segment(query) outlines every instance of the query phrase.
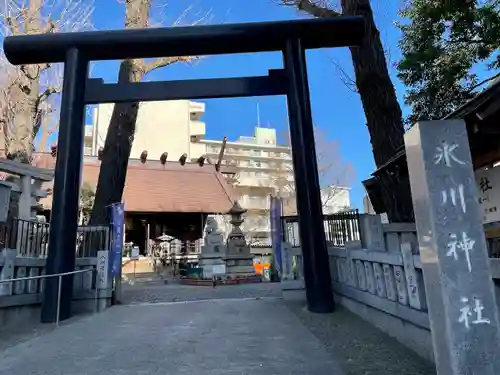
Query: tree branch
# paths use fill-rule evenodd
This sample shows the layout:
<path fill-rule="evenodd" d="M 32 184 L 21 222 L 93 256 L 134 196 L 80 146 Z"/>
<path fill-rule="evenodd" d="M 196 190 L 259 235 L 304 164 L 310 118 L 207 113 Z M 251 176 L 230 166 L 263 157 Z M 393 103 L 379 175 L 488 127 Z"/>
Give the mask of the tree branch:
<path fill-rule="evenodd" d="M 341 16 L 341 13 L 329 8 L 325 1 L 313 0 L 282 0 L 282 4 L 289 6 L 295 6 L 298 10 L 309 14 L 314 17 L 319 18 L 330 18 L 337 17 Z"/>
<path fill-rule="evenodd" d="M 472 93 L 472 91 L 473 91 L 484 84 L 496 79 L 496 78 L 500 77 L 500 72 L 496 74 L 484 80 L 483 80 L 477 84 L 471 87 L 467 92 L 468 93 Z"/>
<path fill-rule="evenodd" d="M 359 93 L 355 80 L 355 79 L 350 76 L 344 69 L 341 65 L 330 56 L 328 56 L 331 62 L 339 73 L 339 77 L 343 84 L 351 91 L 355 93 Z"/>
<path fill-rule="evenodd" d="M 156 69 L 168 66 L 175 63 L 179 62 L 183 62 L 185 63 L 200 59 L 200 56 L 188 56 L 184 57 L 170 57 L 160 58 L 153 60 L 149 62 L 143 62 L 143 68 L 146 74 L 151 72 Z"/>
<path fill-rule="evenodd" d="M 6 17 L 5 20 L 9 28 L 12 35 L 19 35 L 21 32 L 19 17 L 20 15 L 16 16 L 18 17 Z"/>

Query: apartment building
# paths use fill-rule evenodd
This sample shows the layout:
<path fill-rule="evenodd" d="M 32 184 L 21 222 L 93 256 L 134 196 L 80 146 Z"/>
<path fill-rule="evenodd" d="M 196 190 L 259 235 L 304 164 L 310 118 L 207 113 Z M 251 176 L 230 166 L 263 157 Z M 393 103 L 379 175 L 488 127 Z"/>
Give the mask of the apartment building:
<path fill-rule="evenodd" d="M 200 120 L 205 111 L 205 104 L 186 100 L 162 101 L 140 103 L 136 125 L 136 129 L 130 157 L 138 159 L 143 151 L 148 151 L 148 159 L 158 160 L 163 152 L 168 152 L 168 160 L 178 160 L 183 154 L 187 154 L 187 160 L 198 157 L 204 154 L 204 146 L 190 141 L 205 136 L 205 123 Z M 104 146 L 106 136 L 114 106 L 113 103 L 100 104 L 93 109 L 92 124 L 85 127 L 84 155 L 96 156 L 99 148 Z"/>
<path fill-rule="evenodd" d="M 248 210 L 242 228 L 252 245 L 270 245 L 269 196 L 274 193 L 285 199 L 285 214 L 295 214 L 294 184 L 293 167 L 290 147 L 278 144 L 276 128 L 255 127 L 253 136 L 240 136 L 236 141 L 227 141 L 222 164 L 235 170 L 234 183 L 235 195 L 239 197 L 240 205 Z M 168 152 L 168 160 L 177 161 L 181 155 L 186 154 L 188 162 L 196 161 L 200 156 L 206 156 L 214 164 L 219 155 L 223 140 L 206 140 L 206 125 L 201 119 L 205 111 L 205 104 L 183 100 L 140 103 L 135 135 L 130 158 L 138 159 L 143 151 L 148 151 L 148 160 L 158 160 L 163 152 Z M 101 104 L 94 109 L 92 125 L 87 126 L 85 132 L 85 154 L 95 156 L 104 143 L 114 104 Z M 336 211 L 349 205 L 349 189 L 336 188 L 335 199 L 327 192 L 323 192 L 323 200 L 328 202 L 327 212 Z M 218 220 L 220 228 L 227 234 L 230 230 L 230 223 Z"/>
<path fill-rule="evenodd" d="M 288 190 L 293 189 L 294 179 L 291 152 L 289 146 L 278 145 L 276 129 L 256 127 L 253 136 L 240 136 L 235 142 L 227 142 L 222 163 L 235 168 L 237 172 L 235 177 L 236 181 L 234 187 L 239 198 L 240 205 L 248 210 L 242 228 L 251 244 L 258 245 L 268 245 L 270 237 L 270 223 L 269 219 L 270 195 L 280 193 L 285 195 Z M 205 154 L 210 158 L 216 159 L 220 152 L 222 141 L 216 140 L 208 140 L 200 138 L 195 142 L 204 145 L 206 149 Z"/>

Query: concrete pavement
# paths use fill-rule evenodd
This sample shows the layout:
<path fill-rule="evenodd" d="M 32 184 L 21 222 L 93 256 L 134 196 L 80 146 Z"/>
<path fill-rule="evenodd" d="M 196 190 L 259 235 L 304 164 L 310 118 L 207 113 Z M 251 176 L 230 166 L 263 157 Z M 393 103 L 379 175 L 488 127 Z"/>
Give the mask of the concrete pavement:
<path fill-rule="evenodd" d="M 280 374 L 342 375 L 339 365 L 326 350 L 324 346 L 279 299 L 269 298 L 265 299 L 229 299 L 189 302 L 145 304 L 113 307 L 100 314 L 77 321 L 8 349 L 0 354 L 0 374 L 5 375 L 29 374 L 34 375 L 48 374 L 53 375 L 141 374 L 210 375 Z"/>

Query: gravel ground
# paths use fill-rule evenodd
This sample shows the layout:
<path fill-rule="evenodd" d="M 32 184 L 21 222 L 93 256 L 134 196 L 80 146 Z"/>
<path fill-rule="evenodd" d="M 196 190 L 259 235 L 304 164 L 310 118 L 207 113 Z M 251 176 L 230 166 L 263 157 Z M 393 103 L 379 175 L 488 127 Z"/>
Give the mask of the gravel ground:
<path fill-rule="evenodd" d="M 398 342 L 363 320 L 340 306 L 335 313 L 322 315 L 309 313 L 302 303 L 292 302 L 287 302 L 288 307 L 294 312 L 301 321 L 323 344 L 327 349 L 340 363 L 347 375 L 435 375 L 436 371 L 433 364 L 415 354 Z"/>

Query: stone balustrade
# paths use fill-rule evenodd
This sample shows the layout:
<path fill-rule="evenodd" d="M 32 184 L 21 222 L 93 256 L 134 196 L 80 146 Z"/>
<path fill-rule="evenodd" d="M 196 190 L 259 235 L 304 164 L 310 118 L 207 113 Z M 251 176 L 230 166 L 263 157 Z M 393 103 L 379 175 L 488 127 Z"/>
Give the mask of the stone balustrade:
<path fill-rule="evenodd" d="M 418 248 L 415 225 L 411 223 L 400 223 L 382 224 L 375 215 L 362 215 L 370 217 L 361 223 L 361 242 L 348 243 L 345 247 L 329 247 L 329 260 L 336 302 L 368 321 L 416 352 L 423 357 L 434 360 L 422 270 Z M 303 278 L 301 248 L 295 247 L 291 252 L 294 259 L 295 277 L 299 280 Z M 491 278 L 500 279 L 500 258 L 490 258 Z"/>
<path fill-rule="evenodd" d="M 108 274 L 108 261 L 109 251 L 99 251 L 97 257 L 77 258 L 75 270 L 96 270 L 63 277 L 63 282 L 65 277 L 73 277 L 73 294 L 74 304 L 73 308 L 75 312 L 93 311 L 98 296 L 97 309 L 101 310 L 109 306 L 112 295 L 112 281 Z M 23 320 L 30 319 L 39 320 L 39 309 L 42 301 L 45 279 L 34 279 L 0 284 L 0 328 L 7 325 L 20 324 Z M 17 251 L 13 249 L 5 249 L 0 252 L 0 280 L 14 279 L 44 275 L 45 271 L 46 259 L 37 257 L 23 257 L 17 256 Z"/>

